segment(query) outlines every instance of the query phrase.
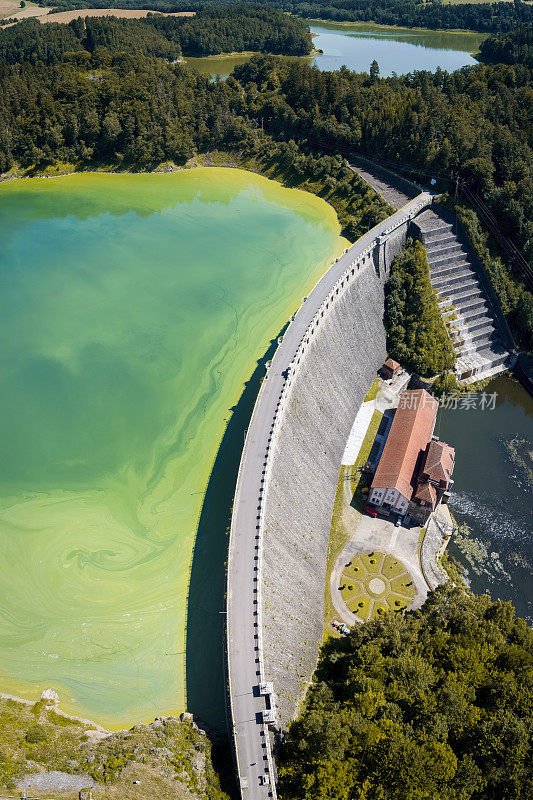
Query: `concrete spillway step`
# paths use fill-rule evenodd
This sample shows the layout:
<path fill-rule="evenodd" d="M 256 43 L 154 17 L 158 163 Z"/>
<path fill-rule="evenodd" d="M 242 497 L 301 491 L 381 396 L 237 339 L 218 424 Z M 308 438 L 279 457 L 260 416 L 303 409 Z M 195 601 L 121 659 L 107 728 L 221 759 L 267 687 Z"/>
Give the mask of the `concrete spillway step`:
<path fill-rule="evenodd" d="M 484 296 L 479 285 L 469 281 L 467 284 L 454 286 L 441 291 L 437 291 L 438 297 L 442 300 L 448 299 L 452 303 L 460 310 L 462 301 Z"/>
<path fill-rule="evenodd" d="M 437 294 L 438 304 L 445 322 L 456 353 L 456 374 L 459 380 L 470 382 L 503 371 L 507 362 L 508 354 L 501 344 L 499 330 L 489 301 L 475 267 L 469 256 L 468 249 L 451 225 L 446 223 L 432 210 L 427 210 L 416 219 L 427 253 L 431 282 Z"/>
<path fill-rule="evenodd" d="M 489 304 L 487 303 L 486 298 L 483 296 L 470 298 L 462 302 L 460 308 L 458 305 L 455 309 L 457 314 L 465 318 L 472 314 L 479 313 L 482 309 L 492 315 Z"/>
<path fill-rule="evenodd" d="M 458 260 L 467 260 L 467 253 L 461 248 L 458 249 L 450 253 L 442 253 L 428 258 L 428 262 L 431 270 L 436 268 L 443 267 L 446 265 L 451 264 Z"/>
<path fill-rule="evenodd" d="M 429 245 L 448 236 L 452 233 L 452 225 L 439 220 L 439 224 L 432 228 L 424 231 L 424 243 Z"/>
<path fill-rule="evenodd" d="M 470 281 L 475 282 L 476 278 L 475 275 L 470 268 L 461 268 L 457 272 L 437 277 L 432 280 L 433 285 L 437 292 L 456 286 L 459 282 L 463 285 L 467 285 Z"/>
<path fill-rule="evenodd" d="M 485 328 L 490 327 L 495 330 L 494 325 L 492 318 L 486 314 L 484 314 L 474 319 L 470 319 L 463 325 L 464 329 L 471 333 Z"/>
<path fill-rule="evenodd" d="M 482 301 L 471 307 L 461 310 L 459 315 L 462 322 L 469 324 L 473 324 L 476 320 L 484 318 L 492 319 L 489 308 L 486 302 Z"/>
<path fill-rule="evenodd" d="M 460 252 L 464 252 L 462 245 L 460 245 L 452 235 L 448 239 L 441 241 L 443 242 L 438 241 L 432 246 L 426 246 L 427 257 L 430 263 L 438 258 Z"/>
<path fill-rule="evenodd" d="M 488 328 L 460 335 L 454 341 L 454 347 L 457 342 L 462 342 L 462 350 L 471 352 L 472 350 L 483 349 L 490 346 L 490 344 L 499 340 L 498 331 L 491 326 Z"/>
<path fill-rule="evenodd" d="M 450 264 L 447 264 L 442 267 L 438 267 L 430 270 L 430 278 L 433 284 L 435 281 L 447 276 L 451 276 L 457 272 L 468 268 L 476 278 L 475 272 L 473 271 L 469 261 L 465 260 L 459 260 Z"/>

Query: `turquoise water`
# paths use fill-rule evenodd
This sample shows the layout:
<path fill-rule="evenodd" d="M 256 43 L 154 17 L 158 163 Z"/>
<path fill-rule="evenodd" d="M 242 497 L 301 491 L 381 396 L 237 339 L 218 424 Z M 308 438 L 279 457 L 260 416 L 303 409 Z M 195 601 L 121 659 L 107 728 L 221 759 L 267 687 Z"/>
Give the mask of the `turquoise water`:
<path fill-rule="evenodd" d="M 371 24 L 340 24 L 310 21 L 309 25 L 313 36 L 313 47 L 324 51 L 313 58 L 311 63 L 322 71 L 339 70 L 343 65 L 358 72 L 368 72 L 373 59 L 378 60 L 381 77 L 388 77 L 394 72 L 400 75 L 416 70 L 434 71 L 440 66 L 443 70 L 452 71 L 468 65 L 478 64 L 471 54 L 477 52 L 484 35 L 471 32 L 450 32 L 388 27 Z M 247 62 L 251 56 L 236 55 L 228 57 L 188 58 L 185 63 L 199 72 L 210 75 L 214 78 L 217 74 L 224 80 L 235 67 Z M 309 63 L 310 58 L 302 58 Z"/>
<path fill-rule="evenodd" d="M 114 728 L 186 708 L 185 657 L 187 592 L 196 527 L 213 460 L 227 419 L 258 359 L 301 299 L 345 244 L 333 209 L 317 198 L 236 169 L 200 169 L 169 175 L 80 175 L 49 180 L 20 180 L 0 187 L 0 335 L 2 343 L 0 412 L 0 689 L 32 698 L 50 686 L 59 690 L 63 707 Z"/>

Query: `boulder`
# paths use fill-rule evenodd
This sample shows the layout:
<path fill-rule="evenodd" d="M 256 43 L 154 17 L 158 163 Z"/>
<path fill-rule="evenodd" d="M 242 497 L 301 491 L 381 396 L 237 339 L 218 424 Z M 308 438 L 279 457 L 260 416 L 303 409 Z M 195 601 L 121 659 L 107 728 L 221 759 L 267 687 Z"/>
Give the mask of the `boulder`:
<path fill-rule="evenodd" d="M 47 706 L 57 706 L 59 702 L 59 696 L 57 692 L 51 688 L 44 690 L 41 694 L 40 699 L 44 701 Z"/>

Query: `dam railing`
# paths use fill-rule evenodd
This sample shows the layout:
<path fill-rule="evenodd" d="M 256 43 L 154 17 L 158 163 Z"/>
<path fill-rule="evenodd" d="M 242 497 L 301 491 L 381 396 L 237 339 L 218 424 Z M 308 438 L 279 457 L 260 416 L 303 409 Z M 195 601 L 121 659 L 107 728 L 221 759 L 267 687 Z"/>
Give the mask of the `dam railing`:
<path fill-rule="evenodd" d="M 430 193 L 422 193 L 363 236 L 337 259 L 317 283 L 292 319 L 271 362 L 256 401 L 244 444 L 238 475 L 231 523 L 227 578 L 227 676 L 233 745 L 242 797 L 251 800 L 268 797 L 276 798 L 276 775 L 269 730 L 267 702 L 258 687 L 268 682 L 264 664 L 262 587 L 263 545 L 265 502 L 271 477 L 272 459 L 291 387 L 307 348 L 320 328 L 322 321 L 356 276 L 380 263 L 382 249 L 391 235 L 411 220 L 434 200 Z M 269 697 L 271 709 L 275 701 L 275 697 Z"/>

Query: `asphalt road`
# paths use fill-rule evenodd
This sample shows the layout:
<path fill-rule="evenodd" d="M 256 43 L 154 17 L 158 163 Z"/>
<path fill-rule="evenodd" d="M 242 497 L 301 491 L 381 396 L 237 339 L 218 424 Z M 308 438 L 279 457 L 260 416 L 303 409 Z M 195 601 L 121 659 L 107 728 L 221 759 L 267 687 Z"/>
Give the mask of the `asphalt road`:
<path fill-rule="evenodd" d="M 431 201 L 430 193 L 422 193 L 358 240 L 324 275 L 296 314 L 275 354 L 257 399 L 243 449 L 233 508 L 228 562 L 227 629 L 228 675 L 232 725 L 242 797 L 248 800 L 261 800 L 276 796 L 274 767 L 267 726 L 262 723 L 262 713 L 266 708 L 265 698 L 258 693 L 258 684 L 269 677 L 263 675 L 261 637 L 260 569 L 261 553 L 261 508 L 269 443 L 277 409 L 286 379 L 286 372 L 312 319 L 335 284 L 352 262 L 390 228 L 395 227 L 407 216 L 412 216 Z M 260 783 L 267 775 L 268 785 Z"/>

